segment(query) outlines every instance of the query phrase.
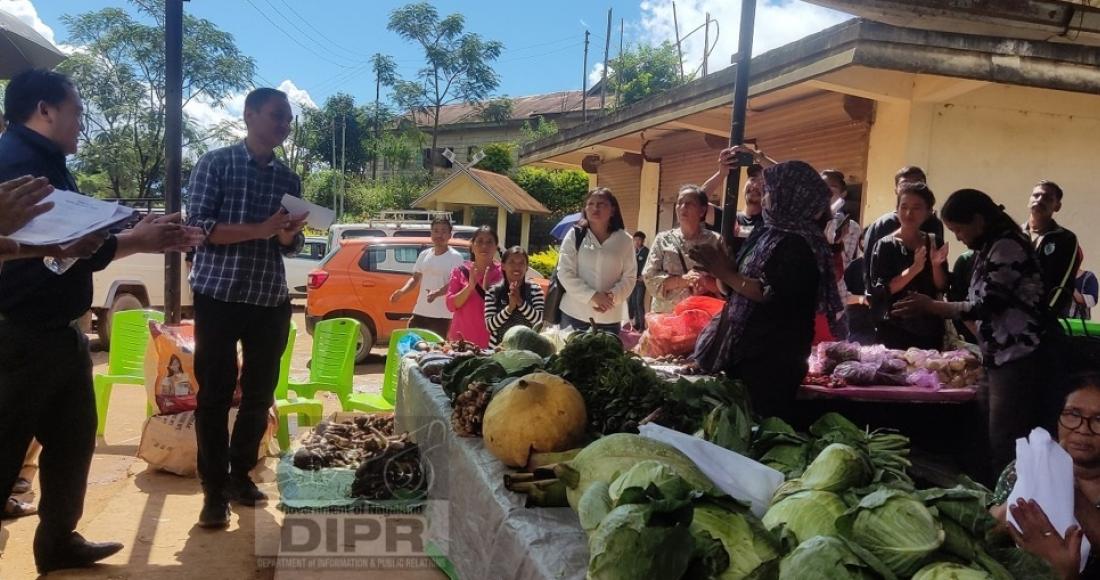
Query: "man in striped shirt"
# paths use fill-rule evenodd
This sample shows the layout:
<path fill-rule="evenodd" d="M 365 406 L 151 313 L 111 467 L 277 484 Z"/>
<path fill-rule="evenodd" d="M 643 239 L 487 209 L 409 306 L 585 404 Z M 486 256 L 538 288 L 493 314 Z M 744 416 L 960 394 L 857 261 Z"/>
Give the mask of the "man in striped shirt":
<path fill-rule="evenodd" d="M 304 243 L 302 231 L 306 216 L 290 216 L 280 203 L 285 194 L 301 197 L 301 179 L 273 155 L 275 150 L 288 136 L 293 115 L 285 92 L 261 87 L 246 96 L 244 118 L 248 134 L 243 142 L 207 153 L 196 164 L 190 180 L 189 224 L 202 227 L 208 237 L 195 254 L 190 280 L 194 294 L 195 326 L 195 370 L 200 386 L 196 416 L 199 470 L 205 497 L 198 525 L 217 529 L 228 525 L 228 502 L 232 500 L 250 506 L 266 499 L 248 476 L 257 463 L 258 447 L 267 426 L 282 354 L 288 339 L 291 311 L 282 256 L 297 254 Z M 239 341 L 243 355 L 243 370 L 240 374 L 241 400 L 231 440 L 226 426 L 238 379 L 237 345 Z"/>
<path fill-rule="evenodd" d="M 491 288 L 486 298 L 484 310 L 486 325 L 490 335 L 489 347 L 494 348 L 500 343 L 507 330 L 515 326 L 535 327 L 542 322 L 545 302 L 544 293 L 539 285 L 526 279 L 528 268 L 528 256 L 523 248 L 516 246 L 505 251 L 502 258 L 503 281 Z"/>

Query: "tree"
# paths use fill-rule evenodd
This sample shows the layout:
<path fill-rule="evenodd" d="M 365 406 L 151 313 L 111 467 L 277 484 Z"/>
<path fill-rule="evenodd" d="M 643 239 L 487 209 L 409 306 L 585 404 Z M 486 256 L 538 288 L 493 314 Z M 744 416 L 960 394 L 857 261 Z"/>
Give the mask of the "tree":
<path fill-rule="evenodd" d="M 397 80 L 396 69 L 396 63 L 390 56 L 377 53 L 371 57 L 372 68 L 376 81 L 376 91 L 373 114 L 373 135 L 371 151 L 371 179 L 376 177 L 378 155 L 377 147 L 381 139 L 381 132 L 383 125 L 381 98 L 381 90 L 382 86 L 392 87 Z"/>
<path fill-rule="evenodd" d="M 76 160 L 78 168 L 88 174 L 105 174 L 113 196 L 152 196 L 159 192 L 164 172 L 165 78 L 164 0 L 130 0 L 139 18 L 118 7 L 61 17 L 69 31 L 69 42 L 86 47 L 62 63 L 59 69 L 70 75 L 80 90 L 86 107 L 85 126 L 81 136 L 81 148 Z M 196 99 L 218 106 L 234 93 L 248 88 L 255 71 L 254 61 L 239 51 L 231 35 L 219 29 L 210 21 L 185 14 L 183 50 L 184 105 Z M 209 133 L 198 126 L 185 113 L 184 148 L 200 145 Z"/>
<path fill-rule="evenodd" d="M 588 190 L 588 175 L 581 170 L 552 170 L 531 166 L 526 166 L 519 169 L 512 178 L 515 182 L 537 200 L 558 216 L 579 211 Z"/>
<path fill-rule="evenodd" d="M 482 121 L 503 123 L 511 119 L 513 114 L 513 104 L 510 98 L 504 97 L 492 99 L 478 105 L 478 115 Z"/>
<path fill-rule="evenodd" d="M 346 170 L 359 174 L 364 172 L 370 157 L 370 128 L 372 124 L 372 115 L 370 110 L 356 106 L 354 98 L 350 95 L 343 93 L 338 93 L 329 97 L 320 109 L 309 109 L 304 112 L 304 133 L 302 145 L 306 147 L 321 161 L 338 170 L 344 165 L 346 156 Z"/>
<path fill-rule="evenodd" d="M 515 164 L 514 154 L 515 152 L 515 144 L 508 142 L 486 144 L 481 150 L 485 156 L 477 165 L 478 168 L 508 176 Z"/>
<path fill-rule="evenodd" d="M 533 127 L 530 120 L 525 120 L 520 128 L 521 136 L 517 141 L 517 145 L 521 147 L 538 140 L 547 137 L 557 134 L 558 130 L 558 126 L 553 120 L 549 120 L 542 116 L 539 116 L 534 119 L 534 123 Z"/>
<path fill-rule="evenodd" d="M 503 49 L 503 43 L 483 39 L 476 33 L 464 33 L 464 17 L 460 14 L 452 14 L 441 20 L 435 7 L 426 2 L 407 5 L 392 12 L 387 28 L 407 40 L 419 44 L 424 51 L 426 64 L 418 73 L 417 81 L 398 81 L 395 86 L 395 98 L 400 106 L 415 113 L 429 113 L 432 120 L 432 151 L 436 151 L 440 111 L 443 106 L 455 102 L 475 103 L 484 100 L 499 85 L 499 78 L 489 64 L 499 57 Z"/>
<path fill-rule="evenodd" d="M 612 73 L 614 77 L 614 86 L 618 94 L 617 107 L 624 107 L 650 96 L 689 82 L 691 78 L 680 79 L 679 60 L 675 45 L 667 41 L 658 46 L 640 44 L 633 49 L 625 52 L 612 63 Z"/>

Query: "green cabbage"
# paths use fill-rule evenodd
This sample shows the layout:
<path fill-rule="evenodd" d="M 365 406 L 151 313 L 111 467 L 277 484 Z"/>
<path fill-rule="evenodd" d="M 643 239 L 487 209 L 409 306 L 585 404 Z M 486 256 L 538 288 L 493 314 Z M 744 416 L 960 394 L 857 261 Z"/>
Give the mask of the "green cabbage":
<path fill-rule="evenodd" d="M 778 543 L 746 509 L 725 507 L 712 503 L 700 503 L 695 508 L 690 532 L 694 536 L 697 555 L 710 556 L 693 563 L 692 573 L 684 577 L 697 578 L 709 578 L 717 580 L 736 580 L 774 577 L 774 570 L 778 563 L 780 555 Z M 716 546 L 715 541 L 719 542 L 725 553 L 707 554 L 708 549 Z"/>
<path fill-rule="evenodd" d="M 857 506 L 852 508 L 837 520 L 837 528 L 840 534 L 869 551 L 898 576 L 909 577 L 925 563 L 928 557 L 944 543 L 945 534 L 940 524 L 925 505 L 908 493 L 895 489 L 883 488 L 864 497 Z"/>
<path fill-rule="evenodd" d="M 505 350 L 493 354 L 489 359 L 500 364 L 510 376 L 522 371 L 526 372 L 541 368 L 544 362 L 543 357 L 536 353 L 526 350 Z"/>
<path fill-rule="evenodd" d="M 871 566 L 859 557 L 843 539 L 829 536 L 816 536 L 806 540 L 782 560 L 779 571 L 779 580 L 805 580 L 809 579 L 822 580 L 876 580 L 880 577 Z"/>
<path fill-rule="evenodd" d="M 691 505 L 683 501 L 683 507 L 672 510 L 662 510 L 655 504 L 629 504 L 615 508 L 605 517 L 591 536 L 589 543 L 590 558 L 588 572 L 588 580 L 630 580 L 642 578 L 654 580 L 679 580 L 687 569 L 693 553 L 694 541 L 689 528 L 692 516 Z"/>
<path fill-rule="evenodd" d="M 847 507 L 837 495 L 830 492 L 808 490 L 793 494 L 773 505 L 765 514 L 762 521 L 766 528 L 775 533 L 781 525 L 794 535 L 797 545 L 814 536 L 836 536 L 835 520 L 846 512 Z"/>
<path fill-rule="evenodd" d="M 533 352 L 542 357 L 548 357 L 554 354 L 557 350 L 552 341 L 532 329 L 525 326 L 517 325 L 507 330 L 502 338 L 501 347 L 506 350 L 524 350 Z"/>
<path fill-rule="evenodd" d="M 661 461 L 653 460 L 645 460 L 638 463 L 616 478 L 612 483 L 608 491 L 611 501 L 617 504 L 623 496 L 624 491 L 633 488 L 639 488 L 646 490 L 653 486 L 660 494 L 660 498 L 667 499 L 686 499 L 692 491 L 691 487 L 670 467 Z"/>
<path fill-rule="evenodd" d="M 912 580 L 990 580 L 993 578 L 983 571 L 967 567 L 959 564 L 946 562 L 936 562 L 928 565 L 920 569 L 912 578 Z"/>
<path fill-rule="evenodd" d="M 842 493 L 852 488 L 860 487 L 869 483 L 872 473 L 870 464 L 865 454 L 853 447 L 840 443 L 833 443 L 824 448 L 814 459 L 799 478 L 789 480 L 780 486 L 773 498 L 773 505 L 784 498 L 801 491 L 808 490 L 827 491 L 837 493 Z"/>

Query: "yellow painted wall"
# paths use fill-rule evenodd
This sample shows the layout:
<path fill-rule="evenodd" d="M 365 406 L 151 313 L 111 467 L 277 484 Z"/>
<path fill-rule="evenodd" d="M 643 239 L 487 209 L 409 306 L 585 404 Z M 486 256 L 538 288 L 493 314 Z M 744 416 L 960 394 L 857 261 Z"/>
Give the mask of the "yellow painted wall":
<path fill-rule="evenodd" d="M 1097 169 L 1100 165 L 1100 96 L 998 85 L 990 85 L 941 103 L 878 103 L 871 135 L 866 212 L 868 222 L 893 208 L 892 175 L 901 165 L 914 164 L 924 167 L 939 204 L 958 188 L 971 187 L 986 191 L 1022 223 L 1027 217 L 1028 196 L 1037 179 L 1056 180 L 1066 192 L 1063 210 L 1056 219 L 1077 234 L 1086 254 L 1086 267 L 1100 272 L 1100 185 Z M 954 256 L 962 251 L 961 245 L 948 233 Z"/>

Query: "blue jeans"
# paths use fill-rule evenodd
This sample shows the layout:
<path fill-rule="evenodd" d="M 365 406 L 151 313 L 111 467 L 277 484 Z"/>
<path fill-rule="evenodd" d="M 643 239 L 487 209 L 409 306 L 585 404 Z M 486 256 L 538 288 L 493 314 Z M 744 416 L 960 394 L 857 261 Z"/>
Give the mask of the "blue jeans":
<path fill-rule="evenodd" d="M 561 319 L 558 325 L 562 328 L 571 327 L 576 331 L 580 332 L 589 330 L 592 326 L 590 322 L 584 321 L 574 318 L 561 311 Z M 596 330 L 613 334 L 617 337 L 621 328 L 621 323 L 613 323 L 609 324 L 595 324 Z"/>

